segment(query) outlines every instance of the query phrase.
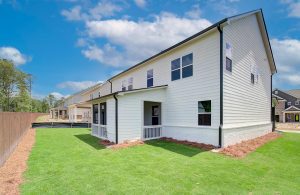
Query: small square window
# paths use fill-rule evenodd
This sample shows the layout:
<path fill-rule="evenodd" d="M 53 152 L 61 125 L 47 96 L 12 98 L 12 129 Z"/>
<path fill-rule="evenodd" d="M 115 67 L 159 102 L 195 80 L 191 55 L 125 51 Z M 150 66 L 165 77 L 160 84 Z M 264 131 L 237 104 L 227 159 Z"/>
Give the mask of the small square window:
<path fill-rule="evenodd" d="M 291 102 L 286 103 L 289 105 L 287 106 L 291 106 Z"/>
<path fill-rule="evenodd" d="M 180 68 L 180 58 L 176 59 L 171 62 L 171 70 L 175 70 Z"/>
<path fill-rule="evenodd" d="M 226 58 L 226 70 L 230 72 L 232 72 L 232 60 L 227 57 Z"/>
<path fill-rule="evenodd" d="M 255 82 L 255 76 L 252 72 L 251 74 L 251 83 L 254 84 Z"/>
<path fill-rule="evenodd" d="M 186 55 L 182 57 L 182 67 L 188 66 L 193 64 L 193 54 L 192 53 L 187 55 Z"/>
<path fill-rule="evenodd" d="M 181 73 L 180 69 L 178 69 L 173 71 L 172 71 L 171 75 L 172 79 L 171 77 L 172 81 L 180 79 L 180 71 Z"/>
<path fill-rule="evenodd" d="M 147 87 L 152 87 L 153 85 L 153 78 L 149 79 L 147 79 Z"/>
<path fill-rule="evenodd" d="M 299 101 L 297 101 L 296 100 L 295 105 L 299 105 Z"/>
<path fill-rule="evenodd" d="M 189 66 L 183 67 L 182 70 L 182 78 L 184 78 L 189 77 L 193 75 L 193 66 L 191 65 Z"/>

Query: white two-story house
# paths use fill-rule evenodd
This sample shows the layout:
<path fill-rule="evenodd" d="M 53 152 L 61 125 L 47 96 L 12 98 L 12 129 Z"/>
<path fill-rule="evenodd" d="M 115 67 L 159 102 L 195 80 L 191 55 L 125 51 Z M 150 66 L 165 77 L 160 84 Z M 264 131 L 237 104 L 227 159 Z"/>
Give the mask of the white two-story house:
<path fill-rule="evenodd" d="M 100 96 L 89 101 L 93 106 L 92 129 L 92 135 L 117 143 L 121 143 L 128 140 L 145 140 L 163 137 L 170 137 L 181 140 L 186 140 L 204 143 L 222 147 L 260 136 L 272 131 L 271 112 L 272 75 L 277 72 L 263 16 L 262 9 L 224 19 L 196 34 L 114 76 L 100 86 Z"/>

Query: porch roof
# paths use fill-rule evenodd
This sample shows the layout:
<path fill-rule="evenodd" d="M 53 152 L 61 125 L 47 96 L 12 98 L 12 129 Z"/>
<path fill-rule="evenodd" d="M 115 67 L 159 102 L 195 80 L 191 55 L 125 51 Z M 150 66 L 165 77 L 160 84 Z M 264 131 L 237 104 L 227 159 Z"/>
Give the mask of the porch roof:
<path fill-rule="evenodd" d="M 130 93 L 145 91 L 157 89 L 167 88 L 169 86 L 167 85 L 159 85 L 161 86 L 156 86 L 145 88 L 134 89 L 125 91 L 119 91 L 105 95 L 91 100 L 88 100 L 87 103 L 90 103 L 97 100 L 101 100 L 114 95 L 124 95 Z"/>
<path fill-rule="evenodd" d="M 300 112 L 300 109 L 294 106 L 290 106 L 290 107 L 284 110 L 283 113 L 292 112 Z"/>

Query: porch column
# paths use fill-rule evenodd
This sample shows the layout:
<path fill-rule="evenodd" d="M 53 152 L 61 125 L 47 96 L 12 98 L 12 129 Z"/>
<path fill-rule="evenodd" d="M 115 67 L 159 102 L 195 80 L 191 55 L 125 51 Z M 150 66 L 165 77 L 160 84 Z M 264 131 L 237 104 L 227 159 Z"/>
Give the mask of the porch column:
<path fill-rule="evenodd" d="M 283 123 L 287 122 L 285 120 L 285 112 L 283 112 Z"/>
<path fill-rule="evenodd" d="M 74 110 L 74 122 L 77 122 L 77 107 L 75 105 Z"/>

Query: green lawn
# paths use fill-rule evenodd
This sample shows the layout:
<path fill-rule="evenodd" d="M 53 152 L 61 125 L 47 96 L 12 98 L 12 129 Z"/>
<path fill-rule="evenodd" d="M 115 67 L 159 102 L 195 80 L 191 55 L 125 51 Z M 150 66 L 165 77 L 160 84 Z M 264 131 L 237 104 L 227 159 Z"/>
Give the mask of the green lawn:
<path fill-rule="evenodd" d="M 98 139 L 90 136 L 90 129 L 37 129 L 36 143 L 29 158 L 27 171 L 25 173 L 25 181 L 21 187 L 21 193 L 26 194 L 153 194 L 186 194 L 190 193 L 199 194 L 248 194 L 252 192 L 256 194 L 300 194 L 300 134 L 287 134 L 273 142 L 267 144 L 243 159 L 235 159 L 211 152 L 205 152 L 198 149 L 176 144 L 159 141 L 152 141 L 144 145 L 118 150 L 105 149 L 98 144 Z"/>

